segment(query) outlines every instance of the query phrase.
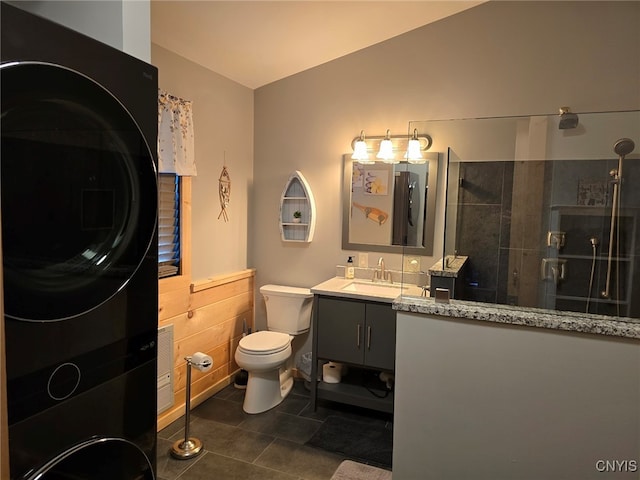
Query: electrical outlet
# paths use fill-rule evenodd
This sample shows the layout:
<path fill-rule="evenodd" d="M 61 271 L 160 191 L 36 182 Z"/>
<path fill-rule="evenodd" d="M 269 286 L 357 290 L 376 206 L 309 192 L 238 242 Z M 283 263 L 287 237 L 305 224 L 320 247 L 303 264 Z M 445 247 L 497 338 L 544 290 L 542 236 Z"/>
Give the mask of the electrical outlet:
<path fill-rule="evenodd" d="M 358 256 L 358 267 L 364 268 L 368 268 L 368 253 L 359 253 Z"/>
<path fill-rule="evenodd" d="M 407 272 L 411 272 L 415 273 L 420 272 L 420 257 L 409 256 L 405 256 L 403 259 L 403 271 Z"/>

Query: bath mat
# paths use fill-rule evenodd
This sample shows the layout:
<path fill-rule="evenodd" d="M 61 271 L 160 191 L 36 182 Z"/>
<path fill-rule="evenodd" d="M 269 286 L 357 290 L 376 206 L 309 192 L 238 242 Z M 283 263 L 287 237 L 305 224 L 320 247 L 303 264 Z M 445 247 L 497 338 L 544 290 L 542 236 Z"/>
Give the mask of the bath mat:
<path fill-rule="evenodd" d="M 381 467 L 390 469 L 392 465 L 393 433 L 391 429 L 384 426 L 337 416 L 329 416 L 318 430 L 306 444 L 318 448 L 334 453 L 338 453 L 350 459 Z"/>
<path fill-rule="evenodd" d="M 392 474 L 390 471 L 382 469 L 376 467 L 355 462 L 349 460 L 345 460 L 340 465 L 333 475 L 330 480 L 392 480 Z"/>

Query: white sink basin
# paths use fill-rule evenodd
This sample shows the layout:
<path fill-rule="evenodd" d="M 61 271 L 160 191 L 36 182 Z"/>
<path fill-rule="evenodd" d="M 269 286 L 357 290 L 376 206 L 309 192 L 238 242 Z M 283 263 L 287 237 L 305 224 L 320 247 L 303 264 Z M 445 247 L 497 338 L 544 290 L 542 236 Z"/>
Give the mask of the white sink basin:
<path fill-rule="evenodd" d="M 399 284 L 385 284 L 369 282 L 356 282 L 354 281 L 344 286 L 341 290 L 349 292 L 353 292 L 381 296 L 394 297 L 401 295 L 403 291 L 408 288 Z"/>

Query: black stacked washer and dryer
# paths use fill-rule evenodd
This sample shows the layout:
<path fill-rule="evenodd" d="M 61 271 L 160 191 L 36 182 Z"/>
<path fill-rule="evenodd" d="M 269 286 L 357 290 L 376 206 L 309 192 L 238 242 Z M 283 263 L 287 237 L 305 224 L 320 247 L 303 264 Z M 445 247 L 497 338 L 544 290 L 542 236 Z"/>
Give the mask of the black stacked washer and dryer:
<path fill-rule="evenodd" d="M 6 361 L 11 479 L 155 479 L 157 355 L 157 69 L 114 48 L 8 4 L 1 3 L 0 83 L 1 95 L 1 203 Z"/>

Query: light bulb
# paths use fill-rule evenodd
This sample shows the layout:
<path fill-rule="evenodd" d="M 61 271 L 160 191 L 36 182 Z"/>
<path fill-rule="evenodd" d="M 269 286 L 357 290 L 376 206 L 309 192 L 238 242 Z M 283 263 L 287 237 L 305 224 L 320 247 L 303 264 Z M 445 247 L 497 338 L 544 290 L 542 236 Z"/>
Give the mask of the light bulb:
<path fill-rule="evenodd" d="M 408 143 L 408 148 L 406 153 L 404 157 L 410 163 L 414 164 L 422 163 L 426 163 L 421 153 L 420 145 L 420 141 L 416 139 L 411 139 Z"/>
<path fill-rule="evenodd" d="M 408 146 L 407 151 L 404 156 L 405 159 L 407 159 L 408 163 L 415 164 L 422 164 L 426 162 L 421 153 L 421 147 L 420 142 L 418 138 L 418 134 L 417 129 L 414 129 L 413 136 L 408 142 Z"/>
<path fill-rule="evenodd" d="M 399 161 L 395 160 L 395 156 L 393 152 L 393 146 L 392 142 L 390 138 L 390 132 L 388 129 L 387 132 L 386 137 L 380 142 L 380 146 L 379 151 L 376 156 L 377 158 L 381 159 L 386 163 L 399 163 Z"/>
<path fill-rule="evenodd" d="M 354 144 L 353 153 L 351 158 L 357 161 L 361 164 L 373 164 L 376 162 L 374 160 L 370 160 L 366 143 L 365 138 L 364 130 L 361 130 L 360 135 L 358 139 Z"/>
<path fill-rule="evenodd" d="M 366 142 L 363 140 L 359 140 L 355 142 L 354 149 L 353 153 L 351 158 L 359 161 L 362 160 L 369 160 L 369 155 L 368 155 Z"/>

